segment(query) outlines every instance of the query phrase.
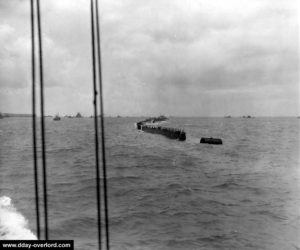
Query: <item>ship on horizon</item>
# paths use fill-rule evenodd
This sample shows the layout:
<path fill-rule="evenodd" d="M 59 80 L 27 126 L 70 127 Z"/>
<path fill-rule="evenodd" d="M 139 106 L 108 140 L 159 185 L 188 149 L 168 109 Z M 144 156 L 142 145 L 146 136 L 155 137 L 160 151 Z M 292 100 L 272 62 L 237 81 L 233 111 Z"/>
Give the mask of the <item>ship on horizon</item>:
<path fill-rule="evenodd" d="M 59 114 L 56 114 L 54 118 L 53 119 L 54 121 L 58 121 L 61 120 L 61 116 L 60 118 Z"/>

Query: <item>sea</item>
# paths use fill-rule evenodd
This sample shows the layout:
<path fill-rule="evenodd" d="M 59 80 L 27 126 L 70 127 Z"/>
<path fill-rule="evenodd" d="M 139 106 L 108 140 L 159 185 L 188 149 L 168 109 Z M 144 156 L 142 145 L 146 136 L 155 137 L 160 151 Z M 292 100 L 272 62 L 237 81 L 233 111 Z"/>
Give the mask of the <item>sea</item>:
<path fill-rule="evenodd" d="M 300 250 L 300 163 L 299 138 L 300 119 L 292 118 L 183 118 L 171 117 L 163 126 L 185 129 L 187 140 L 183 142 L 169 139 L 161 135 L 138 131 L 134 126 L 135 122 L 145 119 L 140 117 L 123 117 L 119 118 L 105 118 L 105 128 L 107 172 L 108 204 L 110 248 L 114 250 L 213 250 L 222 249 L 255 250 L 259 249 L 278 250 Z M 74 240 L 75 250 L 98 250 L 94 121 L 90 118 L 64 118 L 60 121 L 53 121 L 49 116 L 45 121 L 46 131 L 46 159 L 47 167 L 49 239 L 57 239 Z M 33 162 L 32 131 L 30 118 L 0 118 L 0 239 L 37 239 Z M 41 149 L 40 142 L 38 146 L 39 190 L 42 228 L 40 237 L 44 237 Z M 200 144 L 201 137 L 222 138 L 223 145 Z M 38 126 L 38 135 L 40 140 L 40 130 Z"/>

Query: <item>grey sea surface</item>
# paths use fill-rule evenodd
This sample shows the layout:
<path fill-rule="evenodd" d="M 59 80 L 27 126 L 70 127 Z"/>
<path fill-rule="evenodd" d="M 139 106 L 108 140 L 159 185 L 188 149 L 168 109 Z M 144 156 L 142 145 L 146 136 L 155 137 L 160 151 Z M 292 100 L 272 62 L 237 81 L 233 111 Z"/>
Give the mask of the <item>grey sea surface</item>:
<path fill-rule="evenodd" d="M 256 118 L 252 119 L 234 118 L 171 118 L 164 126 L 183 128 L 187 134 L 187 140 L 183 142 L 169 139 L 161 135 L 145 133 L 135 130 L 134 123 L 144 118 L 107 118 L 105 122 L 107 167 L 108 173 L 108 193 L 111 249 L 179 250 L 204 249 L 260 249 L 277 250 L 300 249 L 300 191 L 299 130 L 300 120 L 295 118 Z M 97 249 L 97 225 L 95 165 L 94 128 L 93 118 L 72 119 L 64 118 L 60 121 L 54 121 L 50 118 L 46 118 L 46 135 L 49 231 L 50 239 L 75 239 L 75 249 Z M 10 197 L 17 211 L 28 220 L 30 230 L 36 234 L 32 138 L 31 118 L 7 118 L 0 120 L 0 196 Z M 200 144 L 200 137 L 221 137 L 224 145 L 214 145 Z M 39 174 L 41 179 L 40 145 L 39 147 Z M 39 192 L 42 199 L 42 185 Z M 2 236 L 8 232 L 0 232 Z"/>

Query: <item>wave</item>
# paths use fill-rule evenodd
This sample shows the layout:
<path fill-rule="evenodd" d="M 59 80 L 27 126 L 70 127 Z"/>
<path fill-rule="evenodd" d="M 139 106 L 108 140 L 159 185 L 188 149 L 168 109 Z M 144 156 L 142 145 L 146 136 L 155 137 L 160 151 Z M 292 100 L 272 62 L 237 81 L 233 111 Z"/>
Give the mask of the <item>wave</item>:
<path fill-rule="evenodd" d="M 273 219 L 279 220 L 283 220 L 287 221 L 288 219 L 288 217 L 283 215 L 279 215 L 274 212 L 272 212 L 268 210 L 258 210 L 260 211 L 255 211 L 251 212 L 251 214 L 258 215 L 267 216 Z"/>
<path fill-rule="evenodd" d="M 227 189 L 235 188 L 241 186 L 233 181 L 227 181 L 223 183 L 218 185 L 213 186 L 214 188 Z"/>
<path fill-rule="evenodd" d="M 13 205 L 11 201 L 11 198 L 6 196 L 2 196 L 1 198 L 0 196 L 0 240 L 36 240 L 37 238 L 30 230 L 28 227 L 28 223 L 25 217 L 19 212 L 17 210 Z"/>

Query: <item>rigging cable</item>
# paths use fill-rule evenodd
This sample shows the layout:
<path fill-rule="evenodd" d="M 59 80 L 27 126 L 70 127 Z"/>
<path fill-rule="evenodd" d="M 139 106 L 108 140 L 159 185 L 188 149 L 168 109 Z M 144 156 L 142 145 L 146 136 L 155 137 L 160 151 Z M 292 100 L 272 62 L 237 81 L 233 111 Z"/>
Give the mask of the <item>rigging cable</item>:
<path fill-rule="evenodd" d="M 42 51 L 41 24 L 41 18 L 39 0 L 36 0 L 37 8 L 37 17 L 38 37 L 39 53 L 40 83 L 40 94 L 41 116 L 41 131 L 42 151 L 42 155 L 43 177 L 43 184 L 44 206 L 44 212 L 45 234 L 45 239 L 48 240 L 48 213 L 47 204 L 48 206 L 47 197 L 47 183 L 46 162 L 46 157 L 45 132 L 44 111 L 44 94 L 43 73 L 43 55 Z"/>
<path fill-rule="evenodd" d="M 97 39 L 97 43 L 98 69 L 99 91 L 100 92 L 99 96 L 100 108 L 101 129 L 102 161 L 103 176 L 104 198 L 105 220 L 106 243 L 106 246 L 107 250 L 109 250 L 109 231 L 108 210 L 108 205 L 107 184 L 107 180 L 106 165 L 105 144 L 105 133 L 104 128 L 103 95 L 102 81 L 101 58 L 101 51 L 100 34 L 99 15 L 98 4 L 98 0 L 94 0 L 96 1 L 96 27 Z"/>
<path fill-rule="evenodd" d="M 33 154 L 34 176 L 35 192 L 36 218 L 36 222 L 37 238 L 40 239 L 40 219 L 39 204 L 39 200 L 38 179 L 38 171 L 37 158 L 37 154 L 36 123 L 36 98 L 35 87 L 36 83 L 35 74 L 35 48 L 34 15 L 34 11 L 33 0 L 30 0 L 31 12 L 31 41 L 32 49 L 31 47 L 32 56 L 31 54 L 32 64 L 32 121 L 33 143 Z"/>
<path fill-rule="evenodd" d="M 92 52 L 93 74 L 93 90 L 94 118 L 95 140 L 95 144 L 96 166 L 96 180 L 97 188 L 96 192 L 97 198 L 97 213 L 98 235 L 98 240 L 99 250 L 101 250 L 101 202 L 100 178 L 99 161 L 99 157 L 98 126 L 98 121 L 97 100 L 97 96 L 96 75 L 96 66 L 95 49 L 94 18 L 94 4 L 93 0 L 91 0 L 91 32 Z"/>

